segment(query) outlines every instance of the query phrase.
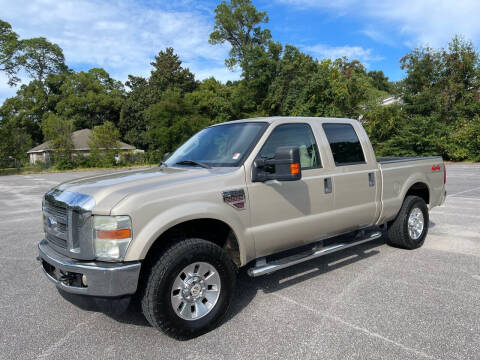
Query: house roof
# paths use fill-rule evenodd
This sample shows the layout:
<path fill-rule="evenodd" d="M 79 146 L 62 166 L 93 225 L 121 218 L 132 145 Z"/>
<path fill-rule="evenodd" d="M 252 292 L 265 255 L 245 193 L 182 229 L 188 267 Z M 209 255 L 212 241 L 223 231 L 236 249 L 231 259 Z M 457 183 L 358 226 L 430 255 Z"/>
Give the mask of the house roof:
<path fill-rule="evenodd" d="M 92 131 L 91 129 L 81 129 L 83 130 L 78 130 L 72 133 L 73 150 L 89 150 L 88 142 L 89 142 Z M 43 152 L 46 151 L 53 150 L 51 146 L 49 140 L 29 150 L 27 153 Z M 135 150 L 135 147 L 120 141 L 119 143 L 120 145 L 118 149 L 125 150 Z"/>

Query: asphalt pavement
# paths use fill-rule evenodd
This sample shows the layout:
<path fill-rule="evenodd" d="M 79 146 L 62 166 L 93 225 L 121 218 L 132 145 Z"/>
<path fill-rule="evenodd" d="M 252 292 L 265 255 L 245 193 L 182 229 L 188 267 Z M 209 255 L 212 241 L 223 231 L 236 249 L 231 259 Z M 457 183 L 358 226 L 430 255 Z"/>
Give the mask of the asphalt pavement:
<path fill-rule="evenodd" d="M 0 359 L 258 359 L 480 359 L 480 165 L 448 165 L 447 170 L 447 200 L 444 206 L 432 210 L 429 234 L 423 247 L 412 252 L 390 247 L 382 239 L 289 268 L 268 276 L 252 279 L 241 271 L 231 312 L 220 328 L 198 338 L 183 342 L 176 341 L 150 327 L 134 303 L 124 314 L 108 314 L 78 307 L 67 301 L 45 277 L 36 259 L 38 242 L 42 238 L 41 197 L 50 188 L 63 181 L 101 172 L 97 171 L 4 176 L 0 177 Z"/>

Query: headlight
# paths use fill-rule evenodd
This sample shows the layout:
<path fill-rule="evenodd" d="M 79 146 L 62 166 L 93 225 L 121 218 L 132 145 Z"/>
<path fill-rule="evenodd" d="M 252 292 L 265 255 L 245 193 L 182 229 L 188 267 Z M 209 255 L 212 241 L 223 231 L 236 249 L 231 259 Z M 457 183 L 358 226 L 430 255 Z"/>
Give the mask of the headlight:
<path fill-rule="evenodd" d="M 93 233 L 96 259 L 104 261 L 121 261 L 124 257 L 130 242 L 132 239 L 132 230 L 131 221 L 129 216 L 102 216 L 94 215 L 94 226 Z"/>

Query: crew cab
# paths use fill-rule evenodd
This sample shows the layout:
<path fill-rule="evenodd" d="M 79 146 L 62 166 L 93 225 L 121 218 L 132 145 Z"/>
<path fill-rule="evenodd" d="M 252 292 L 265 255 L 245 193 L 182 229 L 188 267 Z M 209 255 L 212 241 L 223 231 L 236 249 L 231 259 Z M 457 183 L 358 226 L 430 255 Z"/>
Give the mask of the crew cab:
<path fill-rule="evenodd" d="M 392 158 L 376 158 L 367 134 L 359 122 L 351 119 L 300 117 L 271 117 L 241 120 L 214 125 L 200 131 L 181 146 L 158 167 L 83 178 L 58 185 L 46 193 L 43 200 L 44 238 L 39 244 L 39 257 L 45 274 L 62 291 L 77 295 L 112 299 L 134 295 L 139 297 L 144 315 L 151 325 L 176 338 L 183 339 L 200 335 L 218 326 L 228 310 L 235 284 L 237 270 L 244 266 L 252 277 L 269 274 L 284 268 L 384 236 L 388 244 L 407 249 L 416 249 L 424 243 L 429 223 L 429 210 L 445 201 L 445 167 L 441 157 Z"/>

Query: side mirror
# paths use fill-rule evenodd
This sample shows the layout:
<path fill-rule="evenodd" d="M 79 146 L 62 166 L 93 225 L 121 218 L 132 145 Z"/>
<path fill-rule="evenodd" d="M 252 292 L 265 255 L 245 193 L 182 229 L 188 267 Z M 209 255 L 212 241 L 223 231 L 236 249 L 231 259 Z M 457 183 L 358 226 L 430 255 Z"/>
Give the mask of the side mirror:
<path fill-rule="evenodd" d="M 170 157 L 171 153 L 169 152 L 165 152 L 163 156 L 163 162 L 165 162 Z"/>
<path fill-rule="evenodd" d="M 269 180 L 290 181 L 301 180 L 301 174 L 299 147 L 278 147 L 276 150 L 275 155 L 273 159 L 258 159 L 254 161 L 252 172 L 252 182 L 263 182 Z"/>

